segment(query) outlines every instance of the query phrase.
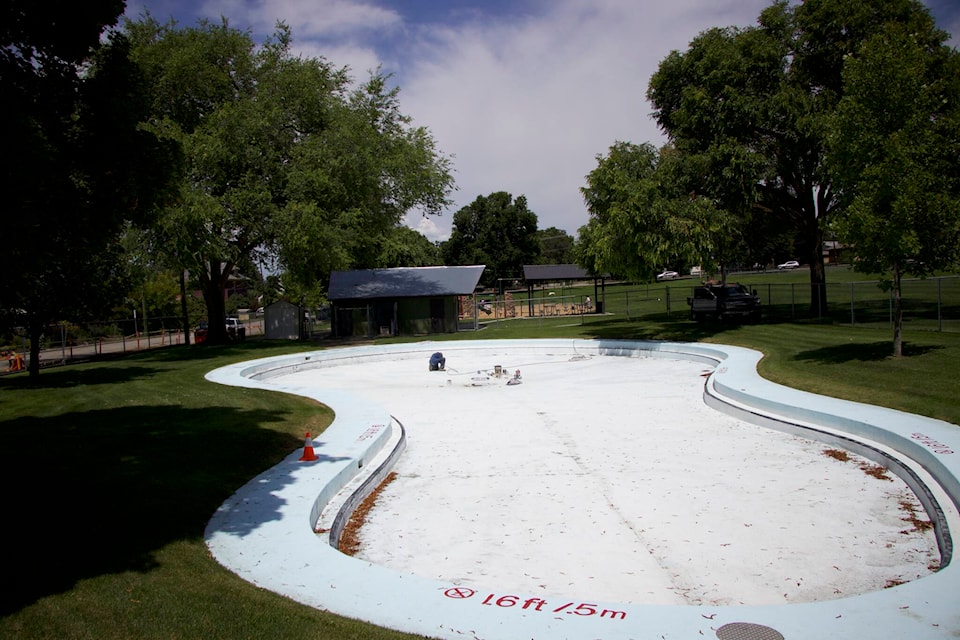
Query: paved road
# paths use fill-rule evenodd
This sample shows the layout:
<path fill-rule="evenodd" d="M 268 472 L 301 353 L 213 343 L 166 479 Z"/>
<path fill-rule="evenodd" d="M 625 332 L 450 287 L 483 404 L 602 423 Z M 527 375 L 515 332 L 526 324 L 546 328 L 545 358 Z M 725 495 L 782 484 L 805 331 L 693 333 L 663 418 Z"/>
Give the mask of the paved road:
<path fill-rule="evenodd" d="M 180 331 L 164 331 L 136 336 L 124 336 L 114 339 L 104 339 L 72 345 L 58 346 L 42 349 L 40 354 L 41 366 L 63 365 L 76 361 L 84 361 L 106 354 L 118 354 L 185 344 L 185 335 Z M 256 319 L 245 324 L 247 336 L 263 335 L 263 319 Z M 29 366 L 29 354 L 24 353 L 24 368 Z M 195 345 L 195 337 L 191 330 L 190 343 Z"/>

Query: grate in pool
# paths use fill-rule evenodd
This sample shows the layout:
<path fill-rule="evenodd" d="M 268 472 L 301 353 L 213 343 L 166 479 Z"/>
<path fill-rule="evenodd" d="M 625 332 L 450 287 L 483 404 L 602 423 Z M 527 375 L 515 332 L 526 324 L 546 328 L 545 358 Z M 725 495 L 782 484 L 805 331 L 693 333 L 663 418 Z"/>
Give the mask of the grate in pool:
<path fill-rule="evenodd" d="M 716 632 L 718 640 L 784 640 L 784 636 L 772 628 L 757 624 L 740 622 L 736 622 L 723 625 Z"/>

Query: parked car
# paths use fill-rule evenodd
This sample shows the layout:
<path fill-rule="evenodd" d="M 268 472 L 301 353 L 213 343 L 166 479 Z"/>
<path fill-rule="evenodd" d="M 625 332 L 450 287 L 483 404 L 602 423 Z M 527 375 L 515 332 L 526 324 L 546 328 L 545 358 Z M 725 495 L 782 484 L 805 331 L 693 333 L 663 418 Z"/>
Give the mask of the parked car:
<path fill-rule="evenodd" d="M 678 272 L 669 270 L 665 270 L 656 276 L 656 281 L 661 282 L 659 281 L 672 280 L 678 278 L 679 276 Z"/>
<path fill-rule="evenodd" d="M 723 284 L 711 284 L 695 287 L 692 296 L 686 300 L 691 310 L 691 319 L 700 321 L 710 318 L 722 321 L 733 319 L 759 320 L 761 315 L 761 301 L 755 290 L 750 292 L 744 285 L 733 283 Z"/>
<path fill-rule="evenodd" d="M 796 269 L 800 266 L 798 261 L 792 260 L 778 265 L 778 269 L 781 270 L 792 269 Z"/>
<path fill-rule="evenodd" d="M 201 321 L 198 326 L 194 331 L 194 340 L 195 344 L 202 344 L 206 342 L 208 331 L 208 325 L 207 321 Z"/>
<path fill-rule="evenodd" d="M 230 339 L 236 341 L 241 341 L 245 339 L 245 325 L 236 317 L 226 317 L 226 327 L 227 333 Z"/>

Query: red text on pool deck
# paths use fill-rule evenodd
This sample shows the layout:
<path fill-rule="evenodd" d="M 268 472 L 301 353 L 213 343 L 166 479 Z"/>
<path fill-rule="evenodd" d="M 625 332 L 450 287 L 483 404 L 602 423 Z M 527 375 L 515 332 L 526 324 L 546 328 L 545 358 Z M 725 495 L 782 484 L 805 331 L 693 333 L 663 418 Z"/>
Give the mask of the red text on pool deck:
<path fill-rule="evenodd" d="M 357 438 L 358 443 L 359 442 L 370 439 L 376 436 L 380 431 L 387 426 L 383 424 L 373 424 Z"/>
<path fill-rule="evenodd" d="M 937 454 L 952 454 L 955 452 L 947 445 L 943 444 L 924 434 L 920 433 L 912 433 L 911 438 L 918 441 L 921 444 L 933 450 Z"/>
<path fill-rule="evenodd" d="M 506 608 L 518 607 L 523 610 L 557 614 L 561 613 L 580 616 L 597 616 L 614 620 L 623 620 L 627 617 L 625 612 L 603 608 L 596 604 L 580 602 L 548 602 L 542 598 L 536 597 L 523 598 L 515 595 L 499 595 L 491 593 L 484 597 L 480 604 L 493 607 Z M 454 599 L 468 599 L 477 595 L 473 589 L 462 587 L 452 587 L 443 592 L 446 597 Z"/>

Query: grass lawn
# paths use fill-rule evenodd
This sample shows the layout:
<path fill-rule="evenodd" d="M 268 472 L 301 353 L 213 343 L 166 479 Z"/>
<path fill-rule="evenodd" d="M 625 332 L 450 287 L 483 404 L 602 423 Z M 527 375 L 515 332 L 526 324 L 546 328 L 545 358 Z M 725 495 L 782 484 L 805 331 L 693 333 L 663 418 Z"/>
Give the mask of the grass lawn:
<path fill-rule="evenodd" d="M 413 637 L 317 611 L 255 587 L 221 568 L 208 554 L 202 538 L 205 525 L 215 509 L 244 482 L 302 445 L 304 431 L 321 432 L 333 418 L 328 410 L 309 401 L 274 393 L 217 386 L 202 379 L 206 371 L 231 362 L 316 348 L 309 344 L 282 345 L 253 340 L 232 347 L 177 347 L 101 362 L 43 371 L 36 385 L 20 374 L 0 378 L 0 473 L 6 496 L 8 559 L 4 574 L 8 588 L 0 606 L 0 638 L 164 638 L 251 638 L 388 639 Z M 580 323 L 547 323 L 534 320 L 498 322 L 481 331 L 441 337 L 458 340 L 541 337 L 596 337 L 720 342 L 757 348 L 766 354 L 760 372 L 770 379 L 815 392 L 884 405 L 960 424 L 960 405 L 954 398 L 960 366 L 960 333 L 907 332 L 905 359 L 889 359 L 891 336 L 887 330 L 789 324 L 728 325 L 695 323 L 680 319 L 628 320 L 615 314 Z"/>

